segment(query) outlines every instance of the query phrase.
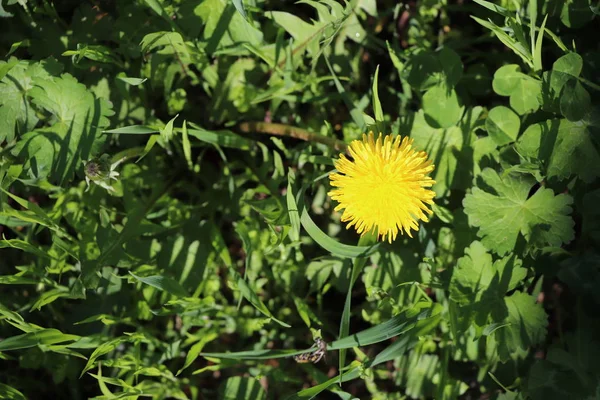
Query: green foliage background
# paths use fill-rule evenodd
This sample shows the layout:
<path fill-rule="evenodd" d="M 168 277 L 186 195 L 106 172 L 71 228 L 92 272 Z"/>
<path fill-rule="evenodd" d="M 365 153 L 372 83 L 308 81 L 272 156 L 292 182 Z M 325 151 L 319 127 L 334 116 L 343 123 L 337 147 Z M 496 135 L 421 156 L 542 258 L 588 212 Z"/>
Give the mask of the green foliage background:
<path fill-rule="evenodd" d="M 83 1 L 1 0 L 0 9 L 0 211 L 0 397 L 12 399 L 64 398 L 289 399 L 320 398 L 403 399 L 407 398 L 590 399 L 600 397 L 599 289 L 600 283 L 600 111 L 599 3 L 595 0 L 389 1 L 155 0 Z M 435 217 L 411 239 L 404 235 L 390 245 L 345 230 L 327 195 L 332 162 L 346 144 L 370 130 L 408 136 L 435 161 Z M 317 364 L 297 364 L 291 356 L 306 351 L 320 335 L 329 343 L 328 357 Z"/>

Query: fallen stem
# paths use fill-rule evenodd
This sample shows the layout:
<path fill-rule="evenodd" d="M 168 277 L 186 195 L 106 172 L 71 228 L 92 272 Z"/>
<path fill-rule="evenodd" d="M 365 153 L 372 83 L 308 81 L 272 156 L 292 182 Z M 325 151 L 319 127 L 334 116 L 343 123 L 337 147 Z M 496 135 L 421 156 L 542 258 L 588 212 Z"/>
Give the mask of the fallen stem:
<path fill-rule="evenodd" d="M 307 142 L 315 142 L 324 144 L 336 150 L 345 151 L 348 146 L 347 144 L 340 140 L 308 131 L 305 129 L 300 128 L 283 124 L 276 124 L 268 122 L 243 122 L 236 127 L 244 133 L 249 133 L 253 132 L 264 133 L 268 135 L 285 136 L 306 141 Z"/>

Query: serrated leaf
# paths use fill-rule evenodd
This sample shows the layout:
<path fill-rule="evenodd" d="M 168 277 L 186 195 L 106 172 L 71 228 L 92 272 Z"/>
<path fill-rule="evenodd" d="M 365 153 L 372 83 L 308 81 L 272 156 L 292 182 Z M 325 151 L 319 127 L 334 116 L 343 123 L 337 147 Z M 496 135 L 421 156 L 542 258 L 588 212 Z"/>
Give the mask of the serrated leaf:
<path fill-rule="evenodd" d="M 514 289 L 527 276 L 527 270 L 521 267 L 521 261 L 512 256 L 505 257 L 492 263 L 492 256 L 480 242 L 474 241 L 465 251 L 465 256 L 459 259 L 453 271 L 449 289 L 451 299 L 461 305 L 469 305 L 476 302 L 485 301 L 496 301 L 502 298 L 506 292 Z"/>
<path fill-rule="evenodd" d="M 41 145 L 33 143 L 36 136 L 42 136 L 54 150 L 54 157 L 52 162 L 51 177 L 55 182 L 64 183 L 72 178 L 76 169 L 81 167 L 82 161 L 86 161 L 99 152 L 99 146 L 106 140 L 102 135 L 102 130 L 109 125 L 108 117 L 113 114 L 110 104 L 104 100 L 96 98 L 86 87 L 69 74 L 63 74 L 60 78 L 46 79 L 37 77 L 33 79 L 35 86 L 28 93 L 33 103 L 38 107 L 45 110 L 54 115 L 56 121 L 52 126 L 35 130 L 25 135 L 13 150 L 14 154 L 32 163 L 43 164 L 47 162 L 47 157 L 39 161 L 36 150 Z"/>
<path fill-rule="evenodd" d="M 574 222 L 570 216 L 572 199 L 569 195 L 563 194 L 555 195 L 551 189 L 541 187 L 528 199 L 528 195 L 531 189 L 536 183 L 533 178 L 519 174 L 508 174 L 502 178 L 495 170 L 486 167 L 481 174 L 479 184 L 462 201 L 471 226 L 479 227 L 478 236 L 482 238 L 482 243 L 488 248 L 502 256 L 514 250 L 520 233 L 528 242 L 534 239 L 537 246 L 559 246 L 572 240 L 574 236 Z M 536 228 L 537 236 L 532 239 L 532 233 Z"/>
<path fill-rule="evenodd" d="M 576 175 L 586 182 L 591 182 L 600 175 L 600 154 L 592 138 L 592 133 L 586 123 L 580 122 L 573 122 L 563 119 L 554 119 L 530 125 L 519 139 L 516 148 L 521 156 L 541 161 L 548 177 L 564 180 Z"/>
<path fill-rule="evenodd" d="M 545 338 L 546 334 L 547 319 L 548 317 L 541 305 L 536 303 L 535 298 L 526 293 L 517 292 L 510 296 L 505 298 L 508 315 L 505 322 L 510 325 L 496 331 L 495 334 L 499 347 L 499 356 L 502 361 L 507 361 L 514 354 L 538 344 Z"/>
<path fill-rule="evenodd" d="M 34 109 L 31 105 L 29 97 L 30 92 L 35 86 L 34 80 L 52 79 L 52 74 L 58 72 L 56 67 L 51 63 L 33 63 L 24 61 L 18 62 L 18 60 L 11 58 L 8 63 L 0 60 L 0 70 L 4 72 L 4 76 L 0 76 L 0 141 L 6 140 L 10 142 L 16 137 L 30 131 L 35 127 L 39 120 Z"/>

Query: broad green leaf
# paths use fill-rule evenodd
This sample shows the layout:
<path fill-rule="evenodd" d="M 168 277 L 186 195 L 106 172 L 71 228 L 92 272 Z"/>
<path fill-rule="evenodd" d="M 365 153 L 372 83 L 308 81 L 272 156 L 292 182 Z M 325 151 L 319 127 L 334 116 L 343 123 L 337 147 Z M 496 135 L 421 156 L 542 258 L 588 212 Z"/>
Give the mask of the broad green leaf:
<path fill-rule="evenodd" d="M 194 14 L 200 17 L 204 23 L 204 29 L 202 35 L 207 44 L 206 49 L 207 53 L 211 54 L 220 49 L 236 44 L 247 43 L 259 47 L 263 39 L 263 33 L 244 19 L 229 0 L 207 0 L 199 4 L 194 10 Z M 225 20 L 226 28 L 222 26 Z"/>
<path fill-rule="evenodd" d="M 507 361 L 514 354 L 521 350 L 526 350 L 530 347 L 538 344 L 542 342 L 546 335 L 546 327 L 548 324 L 548 317 L 541 305 L 536 303 L 535 298 L 526 293 L 517 292 L 512 295 L 505 298 L 506 306 L 508 310 L 508 316 L 506 321 L 509 325 L 495 332 L 496 339 L 499 347 L 499 356 L 502 361 Z"/>
<path fill-rule="evenodd" d="M 594 1 L 586 0 L 569 0 L 562 2 L 563 6 L 560 16 L 561 22 L 566 26 L 570 28 L 578 28 L 582 27 L 594 19 L 594 15 L 591 5 Z"/>
<path fill-rule="evenodd" d="M 422 110 L 415 114 L 411 121 L 412 125 L 410 133 L 410 137 L 414 139 L 414 149 L 428 153 L 428 158 L 434 161 L 435 167 L 432 176 L 437 183 L 432 187 L 438 197 L 444 195 L 448 189 L 465 189 L 470 186 L 473 173 L 477 171 L 478 165 L 473 165 L 472 171 L 468 166 L 473 156 L 472 145 L 478 140 L 474 132 L 483 109 L 479 107 L 466 110 L 463 119 L 459 124 L 448 129 L 434 129 L 428 123 Z M 399 131 L 403 136 L 406 132 Z"/>
<path fill-rule="evenodd" d="M 485 126 L 488 133 L 493 139 L 497 145 L 501 146 L 515 141 L 519 132 L 520 126 L 520 119 L 513 111 L 506 107 L 502 106 L 496 106 L 490 111 L 486 120 Z"/>
<path fill-rule="evenodd" d="M 30 98 L 30 91 L 42 80 L 51 80 L 52 76 L 60 72 L 61 67 L 54 62 L 42 62 L 36 63 L 18 60 L 11 58 L 8 62 L 0 61 L 0 70 L 4 74 L 0 74 L 0 141 L 5 141 L 11 142 L 14 138 L 32 130 L 39 121 L 36 111 L 32 106 Z"/>
<path fill-rule="evenodd" d="M 463 72 L 463 66 L 459 55 L 453 50 L 447 47 L 443 47 L 440 51 L 435 52 L 431 51 L 422 51 L 409 58 L 406 64 L 400 64 L 400 60 L 396 59 L 394 63 L 401 76 L 405 77 L 409 84 L 416 89 L 424 91 L 434 87 L 442 86 L 449 89 L 453 89 L 460 80 Z"/>
<path fill-rule="evenodd" d="M 494 170 L 487 168 L 481 173 L 479 187 L 474 187 L 462 202 L 471 226 L 478 227 L 478 236 L 482 238 L 482 243 L 489 249 L 502 256 L 514 250 L 518 238 L 521 234 L 527 242 L 534 242 L 535 247 L 554 246 L 559 246 L 572 240 L 574 236 L 573 226 L 574 222 L 570 216 L 572 200 L 571 196 L 564 194 L 555 195 L 551 189 L 541 187 L 528 199 L 529 192 L 536 182 L 530 177 L 519 174 L 508 174 L 502 177 Z"/>
<path fill-rule="evenodd" d="M 56 329 L 42 329 L 31 332 L 6 338 L 0 341 L 0 351 L 8 351 L 33 347 L 39 345 L 48 345 L 73 341 L 78 340 L 80 337 L 76 335 L 65 334 Z"/>
<path fill-rule="evenodd" d="M 481 328 L 494 322 L 501 323 L 507 314 L 506 306 L 503 301 L 506 292 L 513 290 L 523 281 L 527 274 L 527 270 L 521 267 L 521 261 L 513 255 L 505 257 L 492 263 L 492 257 L 480 242 L 475 241 L 465 251 L 465 256 L 460 258 L 452 272 L 449 289 L 451 300 L 460 307 L 450 307 L 452 333 L 459 340 L 460 333 L 470 326 L 477 327 L 475 338 L 487 332 Z"/>
<path fill-rule="evenodd" d="M 560 110 L 563 116 L 564 116 L 571 121 L 578 121 L 582 119 L 587 115 L 591 108 L 591 99 L 588 92 L 578 80 L 573 79 L 568 81 L 567 81 L 563 88 L 560 98 Z"/>
<path fill-rule="evenodd" d="M 152 276 L 142 277 L 136 275 L 130 271 L 129 274 L 139 281 L 146 284 L 171 294 L 178 297 L 184 297 L 188 296 L 186 290 L 175 280 L 171 278 L 163 276 L 157 275 Z"/>
<path fill-rule="evenodd" d="M 453 271 L 449 289 L 451 299 L 461 305 L 469 305 L 476 302 L 485 301 L 496 301 L 502 298 L 506 292 L 513 290 L 527 276 L 527 270 L 521 267 L 521 261 L 512 256 L 505 257 L 492 263 L 492 256 L 480 242 L 474 241 L 465 251 L 465 256 L 460 258 Z"/>
<path fill-rule="evenodd" d="M 517 151 L 524 157 L 540 161 L 548 177 L 564 180 L 574 175 L 589 183 L 600 175 L 600 155 L 594 143 L 591 127 L 582 122 L 573 122 L 563 119 L 554 119 L 530 125 L 517 142 Z"/>
<path fill-rule="evenodd" d="M 431 88 L 423 95 L 423 107 L 425 114 L 425 118 L 429 125 L 435 128 L 440 128 L 444 129 L 452 127 L 460 120 L 464 110 L 459 101 L 456 91 L 441 84 Z"/>
<path fill-rule="evenodd" d="M 35 173 L 35 164 L 41 165 L 46 164 L 51 158 L 45 154 L 40 159 L 37 152 L 41 146 L 53 150 L 52 169 L 38 176 L 45 177 L 49 171 L 53 181 L 63 183 L 71 180 L 76 170 L 81 167 L 82 161 L 89 160 L 93 155 L 98 153 L 99 147 L 106 141 L 101 131 L 110 124 L 108 118 L 113 114 L 112 105 L 105 100 L 96 98 L 86 87 L 69 74 L 64 74 L 59 78 L 55 78 L 51 80 L 37 77 L 32 80 L 35 85 L 28 94 L 33 104 L 53 115 L 55 121 L 51 126 L 35 130 L 26 134 L 13 150 L 14 154 L 30 164 L 30 168 Z M 41 137 L 45 140 L 44 144 L 37 142 L 36 137 Z"/>
<path fill-rule="evenodd" d="M 498 94 L 504 96 L 510 96 L 510 105 L 520 115 L 535 111 L 539 109 L 542 96 L 542 82 L 536 79 L 522 73 L 518 65 L 514 64 L 510 64 L 501 67 L 495 72 L 492 84 L 494 91 Z"/>

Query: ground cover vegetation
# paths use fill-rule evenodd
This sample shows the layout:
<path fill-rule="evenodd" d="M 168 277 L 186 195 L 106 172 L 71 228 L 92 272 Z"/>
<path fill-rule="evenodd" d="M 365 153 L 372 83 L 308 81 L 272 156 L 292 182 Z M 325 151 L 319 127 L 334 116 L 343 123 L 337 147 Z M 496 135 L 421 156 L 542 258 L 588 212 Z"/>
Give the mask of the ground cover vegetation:
<path fill-rule="evenodd" d="M 411 399 L 595 399 L 600 397 L 600 269 L 600 112 L 600 3 L 596 0 L 350 0 L 275 1 L 271 0 L 0 0 L 0 282 L 0 397 L 11 399 Z"/>

